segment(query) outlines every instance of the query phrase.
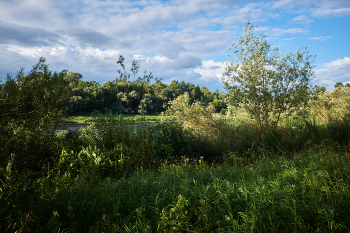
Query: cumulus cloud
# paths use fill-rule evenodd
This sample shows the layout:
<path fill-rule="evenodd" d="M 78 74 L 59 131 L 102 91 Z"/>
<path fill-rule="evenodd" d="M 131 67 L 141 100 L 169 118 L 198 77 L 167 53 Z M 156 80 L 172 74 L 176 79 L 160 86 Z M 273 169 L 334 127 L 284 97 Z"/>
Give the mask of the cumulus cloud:
<path fill-rule="evenodd" d="M 212 60 L 207 60 L 209 61 L 203 61 L 203 65 L 195 69 L 192 70 L 195 72 L 201 74 L 201 79 L 207 81 L 219 81 L 223 73 L 225 73 L 225 65 L 221 62 L 216 62 Z"/>
<path fill-rule="evenodd" d="M 153 67 L 161 66 L 166 69 L 173 70 L 184 70 L 196 68 L 202 65 L 202 59 L 198 57 L 190 55 L 186 55 L 180 56 L 176 59 L 170 59 L 167 57 L 161 55 L 151 56 L 136 55 L 135 54 L 134 59 L 143 62 L 140 64 L 145 63 L 149 66 L 151 63 Z"/>
<path fill-rule="evenodd" d="M 315 82 L 319 85 L 321 86 L 325 86 L 328 90 L 332 90 L 335 83 L 340 82 L 348 82 L 350 78 L 350 59 L 349 57 L 345 57 L 342 59 L 338 59 L 334 61 L 327 63 L 325 63 L 321 66 L 325 68 L 316 70 L 315 75 Z"/>
<path fill-rule="evenodd" d="M 295 4 L 296 2 L 293 0 L 281 0 L 279 1 L 275 1 L 277 2 L 273 3 L 273 8 L 285 8 L 287 6 L 291 6 Z"/>

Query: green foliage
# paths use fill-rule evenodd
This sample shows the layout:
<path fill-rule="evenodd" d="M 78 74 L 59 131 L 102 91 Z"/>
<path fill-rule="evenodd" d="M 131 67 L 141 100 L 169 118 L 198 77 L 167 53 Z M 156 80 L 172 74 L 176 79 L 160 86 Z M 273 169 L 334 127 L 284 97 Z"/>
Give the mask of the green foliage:
<path fill-rule="evenodd" d="M 327 131 L 329 135 L 329 138 L 342 145 L 349 145 L 350 141 L 350 115 L 348 112 L 348 114 L 341 118 L 331 119 L 327 125 Z"/>
<path fill-rule="evenodd" d="M 130 72 L 127 71 L 125 64 L 125 59 L 121 54 L 117 63 L 122 68 L 117 71 L 119 75 L 115 80 L 104 82 L 102 86 L 98 83 L 94 81 L 80 81 L 74 88 L 71 94 L 70 103 L 70 108 L 71 114 L 79 112 L 87 111 L 91 112 L 95 110 L 103 112 L 107 109 L 111 110 L 116 113 L 131 114 L 143 114 L 146 110 L 148 114 L 157 114 L 165 110 L 163 105 L 185 93 L 189 93 L 191 99 L 191 103 L 197 100 L 202 102 L 205 105 L 215 100 L 216 111 L 219 112 L 226 108 L 225 97 L 225 93 L 216 91 L 215 93 L 210 92 L 208 88 L 196 86 L 191 83 L 180 82 L 173 79 L 170 85 L 162 83 L 160 79 L 155 78 L 152 73 L 144 72 L 143 76 L 138 76 L 140 66 L 136 60 L 132 61 Z M 70 77 L 82 76 L 80 74 L 71 72 Z"/>
<path fill-rule="evenodd" d="M 35 128 L 44 125 L 46 126 L 55 123 L 60 118 L 66 109 L 65 104 L 69 101 L 69 97 L 71 90 L 71 82 L 76 81 L 69 76 L 67 76 L 67 72 L 63 71 L 59 73 L 49 71 L 44 58 L 40 58 L 38 62 L 27 75 L 23 75 L 23 68 L 18 72 L 16 78 L 12 78 L 9 74 L 6 79 L 8 80 L 0 85 L 0 122 L 1 126 L 10 126 L 15 127 L 19 124 L 28 128 Z"/>
<path fill-rule="evenodd" d="M 180 194 L 177 201 L 173 204 L 168 207 L 163 209 L 158 222 L 158 226 L 157 231 L 168 232 L 189 232 L 192 227 L 188 214 L 188 203 L 189 201 L 187 200 Z"/>
<path fill-rule="evenodd" d="M 307 103 L 308 95 L 300 94 L 307 90 L 310 78 L 313 73 L 313 68 L 312 64 L 314 57 L 309 55 L 306 48 L 299 49 L 296 53 L 289 53 L 281 55 L 277 47 L 272 49 L 265 39 L 265 36 L 261 34 L 254 34 L 255 27 L 250 21 L 246 21 L 244 30 L 245 35 L 241 37 L 237 44 L 233 43 L 229 48 L 234 54 L 237 59 L 227 63 L 226 72 L 227 76 L 222 79 L 227 89 L 235 92 L 242 100 L 244 106 L 256 119 L 259 125 L 261 135 L 265 134 L 271 127 L 276 129 L 282 113 L 290 111 L 298 111 L 300 105 Z M 235 85 L 236 81 L 241 85 Z"/>
<path fill-rule="evenodd" d="M 67 130 L 57 133 L 54 126 L 61 113 L 69 104 L 66 97 L 49 99 L 45 103 L 53 102 L 58 109 L 43 114 L 49 107 L 36 108 L 36 112 L 25 112 L 25 96 L 41 98 L 43 93 L 37 95 L 30 87 L 12 79 L 1 85 L 1 103 L 7 110 L 1 119 L 0 136 L 0 232 L 230 232 L 349 232 L 350 218 L 350 197 L 349 193 L 350 171 L 349 141 L 350 117 L 348 113 L 348 87 L 340 86 L 331 92 L 316 90 L 310 98 L 310 108 L 298 101 L 311 93 L 302 86 L 297 86 L 286 103 L 294 107 L 302 105 L 310 112 L 301 122 L 286 111 L 276 127 L 271 127 L 259 138 L 259 120 L 250 113 L 249 106 L 254 109 L 254 102 L 237 102 L 228 108 L 226 115 L 215 113 L 224 102 L 218 91 L 211 93 L 205 88 L 194 87 L 183 82 L 174 82 L 169 91 L 164 91 L 164 85 L 157 83 L 157 92 L 153 92 L 146 79 L 136 83 L 120 80 L 107 85 L 111 93 L 119 95 L 120 101 L 130 106 L 132 98 L 139 101 L 135 106 L 145 117 L 148 111 L 159 106 L 158 100 L 164 100 L 165 95 L 173 93 L 173 98 L 165 114 L 176 118 L 176 122 L 129 124 L 125 122 L 142 120 L 142 116 L 120 116 L 106 110 L 104 114 L 95 111 L 88 127 L 77 131 Z M 97 97 L 102 89 L 96 83 L 82 82 L 80 73 L 64 73 L 51 76 L 67 84 L 64 88 L 91 88 Z M 50 76 L 47 70 L 32 76 L 32 82 L 52 82 L 41 78 L 45 71 Z M 140 66 L 134 62 L 129 76 L 125 80 L 135 77 Z M 25 87 L 24 92 L 11 95 L 10 91 L 20 87 Z M 274 94 L 270 99 L 279 103 L 279 97 Z M 118 63 L 123 67 L 123 59 Z"/>
<path fill-rule="evenodd" d="M 343 87 L 344 87 L 343 83 L 341 82 L 337 82 L 334 86 L 334 88 Z"/>
<path fill-rule="evenodd" d="M 0 159 L 2 168 L 6 164 L 11 154 L 15 154 L 15 159 L 13 165 L 14 169 L 20 172 L 25 170 L 34 171 L 40 171 L 44 164 L 53 164 L 58 154 L 57 147 L 55 146 L 56 140 L 55 132 L 51 128 L 43 129 L 35 129 L 29 130 L 25 127 L 18 126 L 16 127 L 12 127 L 1 132 L 0 138 L 1 142 Z"/>
<path fill-rule="evenodd" d="M 230 151 L 241 152 L 239 153 L 251 152 L 255 147 L 257 136 L 254 131 L 249 131 L 249 124 L 232 124 L 230 117 L 227 118 L 219 114 L 215 114 L 215 107 L 211 104 L 204 106 L 199 102 L 194 102 L 193 104 L 189 104 L 189 96 L 187 93 L 170 102 L 170 106 L 164 114 L 172 115 L 176 117 L 177 121 L 190 131 L 189 132 L 193 135 L 191 144 L 192 151 L 191 155 L 193 156 L 197 154 L 204 157 L 206 161 L 210 162 L 222 160 L 222 156 Z"/>
<path fill-rule="evenodd" d="M 76 77 L 66 71 L 58 73 L 53 73 L 49 70 L 44 58 L 40 58 L 38 62 L 27 75 L 23 75 L 23 68 L 18 72 L 16 78 L 12 78 L 9 74 L 6 81 L 0 85 L 0 166 L 4 167 L 8 160 L 11 154 L 15 154 L 15 159 L 13 165 L 14 169 L 20 171 L 26 170 L 39 171 L 44 164 L 49 163 L 53 164 L 54 159 L 58 153 L 56 149 L 53 145 L 56 139 L 54 129 L 60 119 L 66 111 L 71 89 L 80 77 Z"/>
<path fill-rule="evenodd" d="M 326 91 L 322 92 L 316 92 L 312 97 L 310 101 L 310 112 L 315 115 L 319 123 L 325 124 L 332 119 L 340 119 L 346 116 L 350 109 L 350 87 L 338 86 L 331 92 Z"/>
<path fill-rule="evenodd" d="M 223 164 L 217 167 L 210 167 L 202 161 L 184 159 L 177 165 L 163 165 L 161 169 L 134 173 L 129 177 L 117 180 L 112 178 L 102 179 L 98 182 L 92 182 L 97 173 L 87 173 L 83 176 L 69 177 L 64 172 L 53 177 L 37 180 L 32 188 L 31 194 L 19 191 L 10 194 L 9 186 L 24 187 L 24 180 L 14 180 L 1 187 L 7 191 L 0 198 L 5 205 L 0 213 L 0 230 L 5 232 L 8 227 L 12 231 L 24 231 L 53 232 L 60 230 L 68 232 L 207 232 L 215 231 L 224 232 L 279 232 L 283 231 L 314 232 L 347 232 L 350 220 L 349 215 L 350 201 L 348 192 L 350 179 L 350 159 L 347 151 L 337 152 L 330 148 L 322 147 L 315 151 L 306 152 L 289 157 L 267 157 L 256 160 L 238 160 L 231 166 Z M 100 167 L 103 160 L 96 162 L 92 153 L 101 153 L 92 147 L 81 152 L 80 158 L 90 159 L 86 167 Z M 28 198 L 20 204 L 23 197 Z"/>
<path fill-rule="evenodd" d="M 73 178 L 79 178 L 84 179 L 88 182 L 93 183 L 100 180 L 105 178 L 110 177 L 117 179 L 127 175 L 127 174 L 132 162 L 129 157 L 123 154 L 123 148 L 117 148 L 108 152 L 104 152 L 95 147 L 89 146 L 87 148 L 82 148 L 80 152 L 76 153 L 72 151 L 70 152 L 63 150 L 60 156 L 57 164 L 55 168 L 56 172 L 68 177 Z"/>
<path fill-rule="evenodd" d="M 108 113 L 104 114 L 97 112 L 93 113 L 93 118 L 90 125 L 86 128 L 83 128 L 82 131 L 83 137 L 87 144 L 96 146 L 101 149 L 108 151 L 109 150 L 113 150 L 118 144 L 128 140 L 130 132 L 130 127 L 126 124 L 121 116 L 115 116 L 109 111 L 106 112 Z"/>

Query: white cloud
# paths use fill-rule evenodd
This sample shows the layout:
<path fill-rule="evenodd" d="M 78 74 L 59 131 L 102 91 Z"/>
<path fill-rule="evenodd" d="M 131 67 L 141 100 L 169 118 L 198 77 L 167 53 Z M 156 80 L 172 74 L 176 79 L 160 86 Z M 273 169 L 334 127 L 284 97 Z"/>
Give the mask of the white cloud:
<path fill-rule="evenodd" d="M 91 47 L 83 48 L 77 47 L 79 48 L 72 48 L 71 51 L 79 53 L 79 56 L 85 57 L 92 56 L 94 57 L 103 59 L 104 58 L 112 58 L 117 57 L 120 53 L 120 51 L 116 50 L 109 49 L 103 50 L 96 48 Z"/>
<path fill-rule="evenodd" d="M 295 17 L 290 21 L 293 23 L 299 23 L 308 24 L 314 21 L 314 20 L 309 19 L 306 15 L 300 15 L 296 17 Z"/>
<path fill-rule="evenodd" d="M 272 8 L 275 9 L 281 9 L 286 10 L 289 12 L 293 11 L 306 12 L 312 7 L 310 6 L 315 6 L 329 8 L 337 8 L 346 7 L 350 6 L 350 2 L 347 0 L 279 0 L 272 3 Z"/>
<path fill-rule="evenodd" d="M 317 85 L 324 86 L 329 90 L 333 89 L 334 84 L 338 82 L 348 82 L 350 78 L 350 59 L 349 57 L 345 57 L 342 59 L 338 59 L 329 63 L 325 63 L 321 66 L 325 68 L 316 70 L 315 75 L 315 82 Z"/>
<path fill-rule="evenodd" d="M 221 62 L 216 62 L 212 60 L 207 60 L 209 61 L 203 61 L 203 65 L 200 67 L 193 69 L 194 72 L 200 74 L 202 80 L 211 81 L 219 81 L 222 75 L 225 71 L 225 65 Z"/>
<path fill-rule="evenodd" d="M 295 39 L 297 37 L 293 37 L 289 38 L 284 38 L 280 40 L 286 41 L 290 41 Z"/>
<path fill-rule="evenodd" d="M 333 37 L 326 36 L 323 36 L 319 37 L 313 37 L 308 39 L 315 40 L 325 41 L 326 39 L 333 38 Z"/>
<path fill-rule="evenodd" d="M 327 8 L 320 7 L 322 8 L 311 9 L 312 15 L 315 17 L 323 18 L 336 17 L 341 17 L 345 16 L 350 15 L 350 8 L 339 8 L 335 9 Z"/>
<path fill-rule="evenodd" d="M 292 34 L 305 33 L 309 32 L 307 30 L 300 28 L 290 28 L 286 29 L 280 28 L 274 28 L 270 26 L 266 26 L 264 27 L 259 27 L 258 26 L 257 31 L 261 31 L 266 33 L 264 34 L 269 37 L 279 37 L 283 36 L 287 34 Z"/>
<path fill-rule="evenodd" d="M 8 45 L 8 50 L 12 52 L 15 52 L 22 55 L 31 57 L 50 56 L 62 56 L 66 54 L 68 48 L 66 46 L 50 47 L 25 47 L 14 45 L 10 45 L 9 47 Z"/>
<path fill-rule="evenodd" d="M 282 1 L 277 1 L 274 3 L 273 4 L 273 8 L 285 8 L 286 6 L 290 6 L 289 7 L 295 4 L 297 2 L 293 0 L 280 0 Z"/>

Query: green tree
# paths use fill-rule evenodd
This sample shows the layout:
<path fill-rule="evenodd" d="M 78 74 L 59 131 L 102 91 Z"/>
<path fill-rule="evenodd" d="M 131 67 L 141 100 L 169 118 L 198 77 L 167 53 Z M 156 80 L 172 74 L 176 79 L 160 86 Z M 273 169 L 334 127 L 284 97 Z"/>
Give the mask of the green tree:
<path fill-rule="evenodd" d="M 228 90 L 234 91 L 241 96 L 244 106 L 257 120 L 260 130 L 260 135 L 264 135 L 271 127 L 276 128 L 280 119 L 281 114 L 294 109 L 299 109 L 287 104 L 293 97 L 293 93 L 297 93 L 297 89 L 308 89 L 309 82 L 314 72 L 312 64 L 314 60 L 314 56 L 308 55 L 309 52 L 307 48 L 301 48 L 295 53 L 292 52 L 281 55 L 279 48 L 273 48 L 266 42 L 265 35 L 253 33 L 256 27 L 250 21 L 246 21 L 244 29 L 244 36 L 241 36 L 237 44 L 233 43 L 229 48 L 236 57 L 229 62 L 226 62 L 226 72 L 227 76 L 222 78 L 223 83 Z M 304 103 L 305 99 L 299 99 L 297 103 Z"/>
<path fill-rule="evenodd" d="M 0 126 L 19 125 L 33 128 L 37 126 L 57 123 L 60 118 L 67 110 L 67 104 L 70 98 L 70 94 L 73 87 L 79 78 L 79 76 L 75 76 L 65 70 L 59 73 L 53 73 L 48 70 L 48 65 L 45 64 L 45 58 L 41 57 L 38 62 L 27 75 L 22 74 L 24 69 L 21 69 L 13 79 L 9 74 L 5 83 L 0 84 Z"/>
<path fill-rule="evenodd" d="M 340 87 L 344 87 L 343 83 L 341 82 L 337 82 L 334 86 L 334 88 Z"/>
<path fill-rule="evenodd" d="M 13 79 L 9 74 L 6 81 L 0 84 L 0 167 L 4 167 L 10 158 L 15 155 L 13 166 L 16 170 L 33 170 L 38 171 L 44 163 L 51 162 L 57 154 L 53 146 L 55 139 L 55 133 L 54 128 L 58 123 L 61 117 L 65 114 L 68 109 L 71 91 L 81 77 L 65 71 L 52 73 L 48 68 L 42 56 L 27 75 L 23 74 L 22 68 Z"/>
<path fill-rule="evenodd" d="M 317 94 L 326 92 L 326 88 L 325 87 L 321 87 L 317 85 L 315 85 L 314 89 L 314 93 L 316 93 Z"/>

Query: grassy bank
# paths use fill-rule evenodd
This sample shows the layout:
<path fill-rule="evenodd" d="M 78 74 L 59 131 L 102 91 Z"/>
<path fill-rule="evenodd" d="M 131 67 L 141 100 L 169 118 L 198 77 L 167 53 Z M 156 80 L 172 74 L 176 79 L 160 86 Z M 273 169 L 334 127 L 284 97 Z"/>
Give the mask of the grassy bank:
<path fill-rule="evenodd" d="M 93 113 L 89 112 L 83 112 L 75 114 L 74 114 L 64 117 L 60 122 L 60 124 L 88 124 L 92 123 L 94 118 Z M 120 116 L 122 116 L 123 120 L 127 123 L 139 123 L 144 121 L 144 116 L 140 115 L 121 114 Z M 173 117 L 167 116 L 162 116 L 158 114 L 156 115 L 146 115 L 146 121 L 149 122 L 158 122 L 165 121 L 167 122 L 174 121 Z M 114 114 L 115 117 L 119 116 L 119 114 Z"/>

